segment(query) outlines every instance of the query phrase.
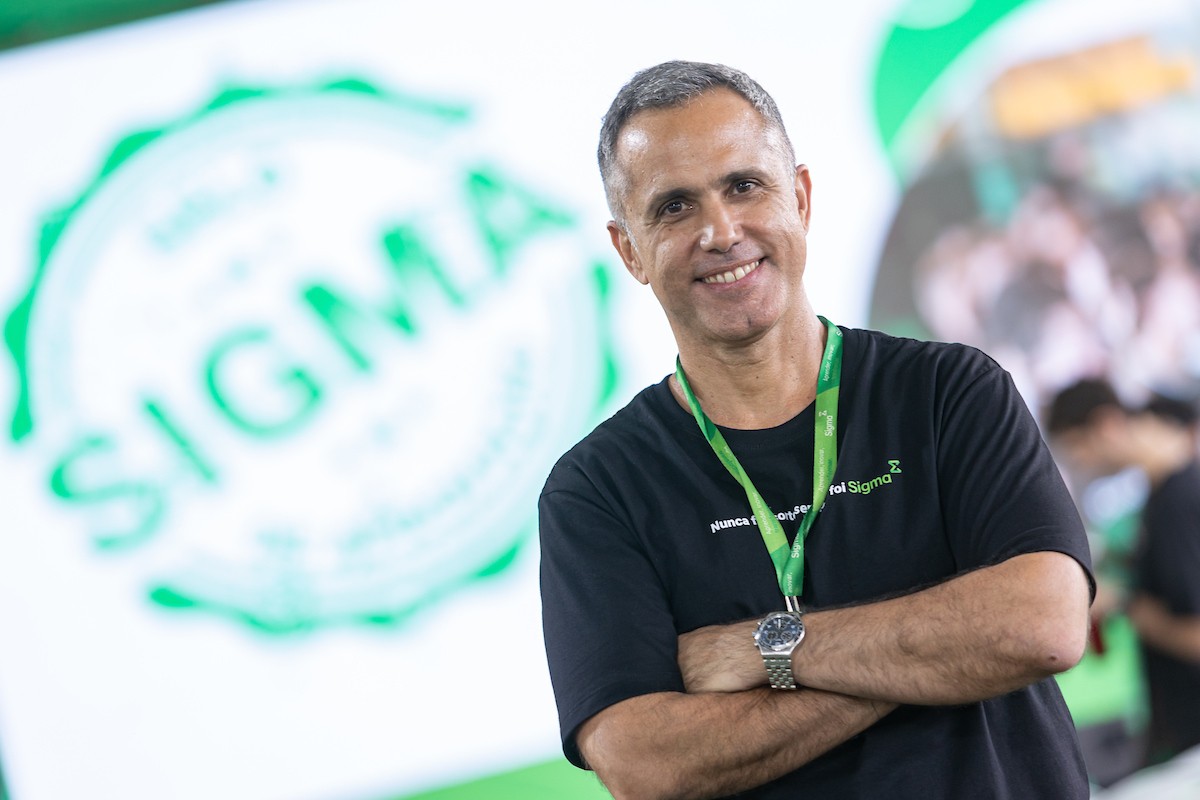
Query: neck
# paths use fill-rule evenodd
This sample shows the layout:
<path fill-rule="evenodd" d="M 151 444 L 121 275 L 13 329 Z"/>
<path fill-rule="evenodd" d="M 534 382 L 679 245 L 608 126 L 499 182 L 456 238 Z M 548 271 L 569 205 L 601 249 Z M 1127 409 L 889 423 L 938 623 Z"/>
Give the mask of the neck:
<path fill-rule="evenodd" d="M 777 329 L 750 343 L 719 347 L 687 347 L 680 342 L 680 359 L 692 389 L 708 417 L 716 424 L 737 429 L 762 429 L 780 425 L 796 416 L 815 399 L 816 385 L 827 334 L 825 327 L 811 310 L 807 308 L 808 313 L 789 327 Z M 669 383 L 677 400 L 684 408 L 688 407 L 681 388 L 672 376 Z"/>

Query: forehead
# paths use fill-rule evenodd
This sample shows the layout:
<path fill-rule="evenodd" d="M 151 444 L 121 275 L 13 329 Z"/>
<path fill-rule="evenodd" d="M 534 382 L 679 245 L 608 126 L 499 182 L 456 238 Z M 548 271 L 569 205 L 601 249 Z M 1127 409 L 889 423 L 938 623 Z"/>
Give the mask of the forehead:
<path fill-rule="evenodd" d="M 739 169 L 776 168 L 783 148 L 778 132 L 766 122 L 750 103 L 733 91 L 720 88 L 705 93 L 681 106 L 644 110 L 634 115 L 622 130 L 617 142 L 617 161 L 625 175 L 627 189 L 632 192 L 651 191 L 661 183 L 678 184 L 704 183 L 707 176 Z"/>

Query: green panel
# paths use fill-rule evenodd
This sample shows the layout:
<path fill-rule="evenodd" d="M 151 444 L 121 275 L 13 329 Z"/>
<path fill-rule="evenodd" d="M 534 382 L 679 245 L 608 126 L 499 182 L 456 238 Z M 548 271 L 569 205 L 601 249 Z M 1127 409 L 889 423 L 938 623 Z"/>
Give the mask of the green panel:
<path fill-rule="evenodd" d="M 0 4 L 0 50 L 12 48 L 177 11 L 223 1 L 219 0 L 3 0 Z"/>
<path fill-rule="evenodd" d="M 564 759 L 556 760 L 456 786 L 420 794 L 394 798 L 394 800 L 611 800 L 611 796 L 603 787 L 592 773 L 579 770 Z"/>
<path fill-rule="evenodd" d="M 936 7 L 947 5 L 945 0 L 908 0 L 898 12 L 901 20 L 888 32 L 879 57 L 873 90 L 876 121 L 882 141 L 894 168 L 900 171 L 895 148 L 897 137 L 924 95 L 955 60 L 986 31 L 1011 12 L 1032 0 L 978 0 L 963 7 L 961 13 L 939 25 L 927 27 L 910 27 L 902 21 L 932 15 Z"/>

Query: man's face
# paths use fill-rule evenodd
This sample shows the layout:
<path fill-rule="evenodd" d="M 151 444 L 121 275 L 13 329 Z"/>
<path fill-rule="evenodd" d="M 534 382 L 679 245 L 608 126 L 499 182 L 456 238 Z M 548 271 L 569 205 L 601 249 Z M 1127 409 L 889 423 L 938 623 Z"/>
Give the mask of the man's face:
<path fill-rule="evenodd" d="M 621 132 L 617 145 L 618 196 L 626 226 L 608 223 L 613 243 L 631 274 L 654 291 L 680 344 L 738 343 L 759 339 L 802 300 L 810 190 L 807 168 L 790 165 L 781 138 L 743 98 L 729 90 L 715 89 L 680 107 L 638 112 Z"/>

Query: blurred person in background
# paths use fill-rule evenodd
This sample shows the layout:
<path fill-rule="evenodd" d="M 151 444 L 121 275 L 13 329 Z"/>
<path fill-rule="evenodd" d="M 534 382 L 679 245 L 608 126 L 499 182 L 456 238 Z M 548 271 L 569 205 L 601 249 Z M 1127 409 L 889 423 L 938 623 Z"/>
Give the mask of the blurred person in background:
<path fill-rule="evenodd" d="M 1197 354 L 1200 350 L 1200 268 L 1195 250 L 1200 232 L 1194 220 L 1189 219 L 1189 203 L 1194 203 L 1194 195 L 1164 192 L 1148 198 L 1141 203 L 1139 215 L 1153 258 L 1153 274 L 1144 286 L 1139 287 L 1140 320 L 1136 334 L 1130 341 L 1120 365 L 1123 374 L 1138 375 L 1144 383 L 1166 382 L 1183 383 L 1196 380 Z"/>
<path fill-rule="evenodd" d="M 1146 754 L 1147 764 L 1157 763 L 1200 744 L 1200 461 L 1197 457 L 1196 404 L 1155 395 L 1143 409 L 1132 412 L 1121 402 L 1111 385 L 1101 379 L 1084 379 L 1062 390 L 1052 401 L 1046 415 L 1047 433 L 1068 468 L 1098 477 L 1132 467 L 1145 473 L 1151 490 L 1141 514 L 1139 540 L 1135 553 L 1134 584 L 1128 597 L 1115 597 L 1111 586 L 1099 593 L 1093 613 L 1104 613 L 1127 604 L 1127 612 L 1141 640 L 1145 677 L 1149 693 L 1150 717 Z"/>

